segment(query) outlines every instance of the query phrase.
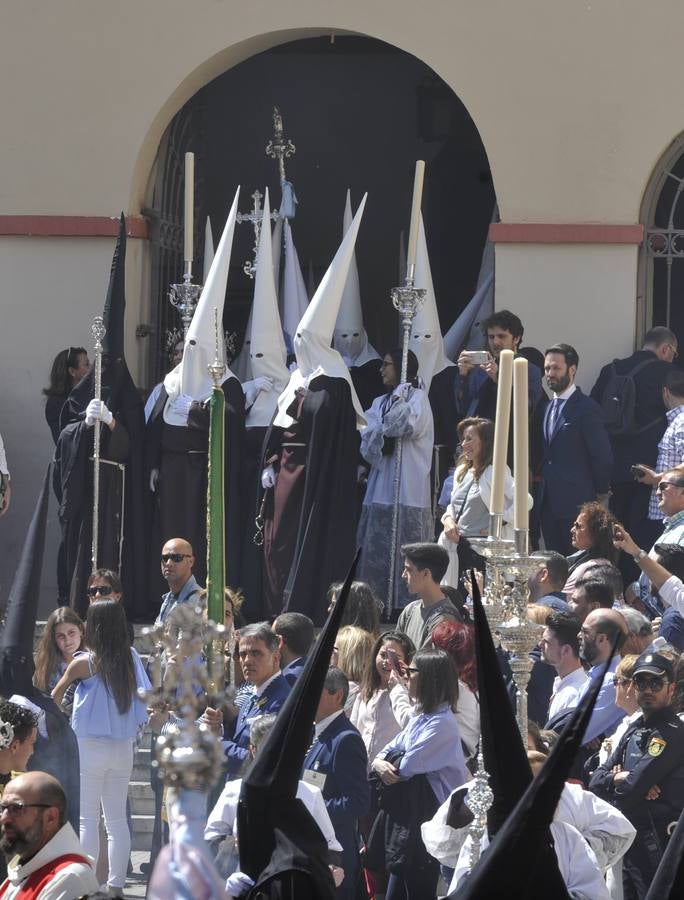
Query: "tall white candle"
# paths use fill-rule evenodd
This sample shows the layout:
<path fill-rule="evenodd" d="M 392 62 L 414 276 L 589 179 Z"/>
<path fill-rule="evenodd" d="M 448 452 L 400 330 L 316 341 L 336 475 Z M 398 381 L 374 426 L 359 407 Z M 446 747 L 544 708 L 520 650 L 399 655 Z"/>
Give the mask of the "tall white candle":
<path fill-rule="evenodd" d="M 415 167 L 414 183 L 407 257 L 407 273 L 411 273 L 415 265 L 416 257 L 421 205 L 425 167 L 425 162 L 417 159 Z"/>
<path fill-rule="evenodd" d="M 498 372 L 497 400 L 494 437 L 493 466 L 491 490 L 490 509 L 490 514 L 503 514 L 504 508 L 504 496 L 511 404 L 511 396 L 514 354 L 512 350 L 502 350 L 499 357 Z"/>
<path fill-rule="evenodd" d="M 188 151 L 185 155 L 185 175 L 184 208 L 184 260 L 190 263 L 193 259 L 194 203 L 194 153 Z"/>
<path fill-rule="evenodd" d="M 529 482 L 528 413 L 528 360 L 522 357 L 514 359 L 513 370 L 513 414 L 514 436 L 514 529 L 525 529 L 529 528 L 528 505 Z"/>

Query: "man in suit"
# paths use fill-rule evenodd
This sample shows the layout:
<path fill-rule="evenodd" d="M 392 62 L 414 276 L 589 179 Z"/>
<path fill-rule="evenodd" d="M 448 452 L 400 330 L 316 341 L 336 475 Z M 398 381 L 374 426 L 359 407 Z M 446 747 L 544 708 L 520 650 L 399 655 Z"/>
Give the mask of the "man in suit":
<path fill-rule="evenodd" d="M 337 890 L 338 900 L 354 900 L 360 868 L 358 819 L 368 812 L 370 799 L 367 771 L 368 761 L 365 746 L 358 731 L 349 721 L 344 712 L 349 688 L 348 680 L 341 670 L 333 667 L 328 670 L 315 719 L 315 740 L 305 758 L 303 780 L 315 785 L 321 789 L 336 836 L 343 848 L 342 865 L 345 875 L 343 883 Z"/>
<path fill-rule="evenodd" d="M 559 343 L 546 350 L 544 367 L 547 383 L 553 394 L 553 400 L 534 418 L 541 455 L 535 467 L 539 482 L 536 505 L 540 512 L 542 532 L 546 547 L 568 556 L 572 551 L 570 529 L 581 503 L 594 500 L 607 504 L 613 458 L 609 440 L 600 409 L 594 400 L 584 395 L 575 382 L 579 358 L 575 349 L 567 344 Z"/>
<path fill-rule="evenodd" d="M 283 705 L 290 691 L 290 685 L 280 672 L 279 639 L 266 622 L 248 626 L 240 630 L 239 641 L 239 659 L 245 679 L 254 686 L 254 693 L 244 700 L 237 717 L 231 739 L 223 742 L 227 764 L 226 770 L 228 779 L 237 777 L 244 763 L 249 760 L 250 729 L 252 721 L 259 716 L 269 713 L 277 713 Z M 213 710 L 206 710 L 204 716 L 210 724 L 215 725 L 214 717 L 221 714 Z"/>
<path fill-rule="evenodd" d="M 591 392 L 591 397 L 600 404 L 611 377 L 613 363 L 617 376 L 632 374 L 636 392 L 634 417 L 637 433 L 626 435 L 611 435 L 610 440 L 613 454 L 611 510 L 640 546 L 651 546 L 659 534 L 659 525 L 647 519 L 651 486 L 643 479 L 636 481 L 630 470 L 633 465 L 643 464 L 651 469 L 655 468 L 659 443 L 667 424 L 663 390 L 667 375 L 673 368 L 673 361 L 677 355 L 678 343 L 676 335 L 668 328 L 657 326 L 646 332 L 642 348 L 626 358 L 617 360 L 603 367 Z"/>
<path fill-rule="evenodd" d="M 278 616 L 273 623 L 272 629 L 279 638 L 280 646 L 280 660 L 282 674 L 292 687 L 305 665 L 307 655 L 314 641 L 314 626 L 312 620 L 304 614 L 295 612 L 285 612 Z"/>

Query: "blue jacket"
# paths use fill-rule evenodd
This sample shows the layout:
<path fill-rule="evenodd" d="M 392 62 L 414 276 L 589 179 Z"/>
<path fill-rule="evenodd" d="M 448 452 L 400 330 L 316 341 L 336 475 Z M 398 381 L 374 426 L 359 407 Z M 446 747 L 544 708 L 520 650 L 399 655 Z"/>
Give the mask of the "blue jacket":
<path fill-rule="evenodd" d="M 283 676 L 280 674 L 269 683 L 260 698 L 254 694 L 245 699 L 235 723 L 232 739 L 223 742 L 227 765 L 227 779 L 235 778 L 244 762 L 249 759 L 249 747 L 251 722 L 256 718 L 261 715 L 278 713 L 290 692 L 291 686 Z"/>
<path fill-rule="evenodd" d="M 370 791 L 367 775 L 367 752 L 359 732 L 349 721 L 344 712 L 328 725 L 311 747 L 305 759 L 304 770 L 313 770 L 324 774 L 326 778 L 322 791 L 326 806 L 337 837 L 343 848 L 342 863 L 345 873 L 343 885 L 337 892 L 337 897 L 355 897 L 354 884 L 360 864 L 358 828 L 358 819 L 369 811 Z"/>
<path fill-rule="evenodd" d="M 293 686 L 304 668 L 306 661 L 306 657 L 304 656 L 294 660 L 283 668 L 281 673 L 290 685 Z"/>
<path fill-rule="evenodd" d="M 494 419 L 495 410 L 496 385 L 482 368 L 476 367 L 466 377 L 457 372 L 455 379 L 456 407 L 458 419 L 474 416 L 482 416 Z M 531 411 L 543 394 L 541 370 L 532 363 L 528 363 L 528 406 Z M 485 396 L 488 391 L 491 393 L 489 405 L 485 403 Z"/>
<path fill-rule="evenodd" d="M 574 517 L 579 506 L 609 491 L 613 458 L 610 443 L 599 406 L 578 388 L 563 405 L 550 441 L 545 434 L 546 404 L 540 404 L 534 427 L 538 430 L 539 445 L 541 449 L 541 459 L 536 462 L 540 480 L 537 507 L 547 500 L 556 516 L 561 519 Z"/>

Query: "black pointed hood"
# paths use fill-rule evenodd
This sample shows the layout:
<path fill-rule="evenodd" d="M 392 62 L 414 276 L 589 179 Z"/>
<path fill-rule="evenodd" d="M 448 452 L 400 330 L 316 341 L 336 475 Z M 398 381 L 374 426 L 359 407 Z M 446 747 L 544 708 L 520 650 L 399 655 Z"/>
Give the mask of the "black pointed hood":
<path fill-rule="evenodd" d="M 681 812 L 677 825 L 668 842 L 666 849 L 647 892 L 645 900 L 680 900 L 684 895 L 684 812 Z"/>
<path fill-rule="evenodd" d="M 610 663 L 610 658 L 604 666 L 600 676 L 595 679 L 559 738 L 548 759 L 483 855 L 470 876 L 461 888 L 448 896 L 456 900 L 500 900 L 547 900 L 552 897 L 556 900 L 569 900 L 569 894 L 561 876 L 549 828 L 568 774 L 579 750 L 606 672 Z"/>
<path fill-rule="evenodd" d="M 33 649 L 34 633 L 38 607 L 51 479 L 51 466 L 48 466 L 37 503 L 27 533 L 10 591 L 0 638 L 0 694 L 7 697 L 14 693 L 30 696 L 33 692 L 32 678 L 34 671 Z"/>
<path fill-rule="evenodd" d="M 260 883 L 294 869 L 308 873 L 312 886 L 311 898 L 334 898 L 335 890 L 327 866 L 327 844 L 314 820 L 300 801 L 295 799 L 305 757 L 311 743 L 315 716 L 336 638 L 359 557 L 358 552 L 337 600 L 290 694 L 251 769 L 243 781 L 238 810 L 238 829 L 240 836 L 240 868 Z"/>

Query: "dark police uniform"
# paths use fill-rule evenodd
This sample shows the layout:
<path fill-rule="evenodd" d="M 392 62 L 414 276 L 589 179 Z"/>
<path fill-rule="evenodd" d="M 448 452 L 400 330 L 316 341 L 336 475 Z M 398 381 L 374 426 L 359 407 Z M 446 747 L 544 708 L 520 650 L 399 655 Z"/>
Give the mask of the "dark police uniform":
<path fill-rule="evenodd" d="M 615 806 L 627 817 L 637 830 L 636 840 L 623 858 L 624 900 L 644 897 L 663 853 L 672 829 L 684 807 L 684 724 L 670 707 L 652 713 L 647 723 L 641 715 L 628 728 L 610 758 L 594 772 L 589 785 L 590 790 Z M 615 783 L 611 769 L 618 764 L 630 775 Z M 658 786 L 661 794 L 655 799 L 646 801 L 646 796 L 652 786 Z"/>

